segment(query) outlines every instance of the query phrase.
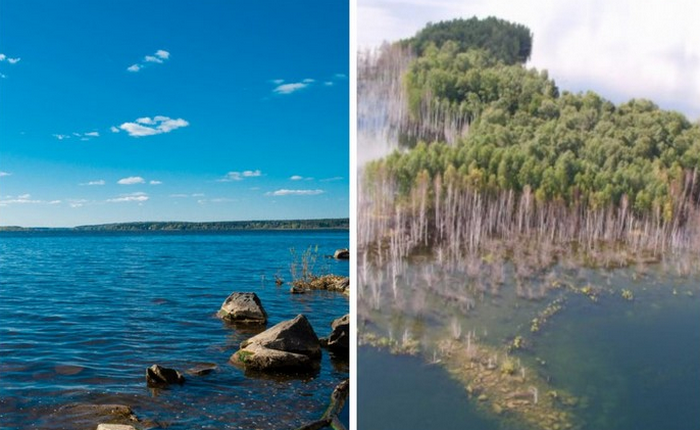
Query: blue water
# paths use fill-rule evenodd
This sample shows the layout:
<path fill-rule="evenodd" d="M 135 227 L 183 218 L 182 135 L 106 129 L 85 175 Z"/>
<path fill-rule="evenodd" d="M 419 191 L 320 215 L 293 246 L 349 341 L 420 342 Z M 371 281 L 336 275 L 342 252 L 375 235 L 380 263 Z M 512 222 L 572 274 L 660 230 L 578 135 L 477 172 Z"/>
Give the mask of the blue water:
<path fill-rule="evenodd" d="M 272 231 L 217 234 L 167 233 L 142 234 L 53 232 L 0 233 L 0 428 L 79 428 L 55 410 L 62 405 L 75 402 L 128 404 L 140 418 L 152 420 L 171 429 L 207 429 L 294 428 L 321 415 L 336 384 L 348 376 L 348 364 L 324 355 L 319 373 L 292 377 L 252 377 L 227 362 L 242 341 L 260 331 L 239 329 L 224 324 L 214 314 L 232 291 L 255 291 L 269 314 L 269 326 L 302 313 L 306 315 L 319 336 L 328 336 L 331 321 L 348 312 L 348 299 L 337 293 L 318 291 L 300 295 L 289 295 L 289 286 L 276 287 L 274 280 L 276 274 L 290 282 L 291 248 L 299 255 L 310 246 L 318 246 L 319 255 L 333 254 L 334 249 L 348 247 L 348 233 L 335 231 L 279 232 Z M 185 385 L 154 393 L 145 386 L 145 368 L 155 363 L 183 370 L 199 362 L 217 363 L 217 371 L 204 377 L 189 377 Z M 319 257 L 313 272 L 349 275 L 348 262 Z"/>

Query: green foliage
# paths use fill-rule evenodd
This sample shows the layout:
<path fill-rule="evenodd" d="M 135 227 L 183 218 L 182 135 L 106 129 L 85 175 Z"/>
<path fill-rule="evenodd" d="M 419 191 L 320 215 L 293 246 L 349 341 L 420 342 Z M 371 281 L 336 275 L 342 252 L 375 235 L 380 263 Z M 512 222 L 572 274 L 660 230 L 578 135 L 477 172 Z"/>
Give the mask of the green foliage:
<path fill-rule="evenodd" d="M 617 106 L 593 92 L 576 94 L 565 92 L 561 94 L 546 72 L 526 68 L 520 64 L 529 54 L 531 36 L 527 28 L 493 18 L 481 21 L 474 18 L 430 25 L 408 41 L 419 55 L 412 63 L 404 79 L 412 118 L 418 123 L 432 121 L 436 109 L 467 115 L 470 120 L 469 133 L 452 145 L 440 142 L 419 143 L 410 151 L 396 152 L 368 169 L 388 172 L 397 182 L 400 195 L 408 196 L 419 174 L 445 178 L 451 176 L 460 178 L 442 183 L 469 187 L 485 192 L 508 190 L 521 192 L 527 188 L 541 201 L 558 201 L 593 209 L 623 205 L 639 215 L 656 211 L 667 221 L 673 218 L 678 202 L 684 199 L 698 203 L 698 190 L 687 192 L 687 175 L 696 176 L 700 170 L 700 125 L 691 123 L 680 113 L 661 110 L 652 101 L 636 99 Z"/>
<path fill-rule="evenodd" d="M 138 222 L 80 226 L 74 228 L 74 230 L 85 231 L 198 231 L 224 231 L 247 230 L 295 230 L 318 229 L 349 229 L 349 219 L 343 219 L 286 220 L 240 221 L 218 222 Z"/>
<path fill-rule="evenodd" d="M 478 48 L 486 51 L 489 56 L 507 64 L 524 63 L 530 57 L 532 45 L 532 34 L 528 28 L 519 24 L 515 24 L 493 17 L 489 17 L 482 20 L 475 17 L 468 19 L 457 19 L 433 24 L 429 24 L 412 38 L 403 42 L 413 47 L 417 54 L 421 55 L 432 46 L 439 48 L 450 42 L 454 43 L 456 50 L 465 51 L 470 48 Z"/>

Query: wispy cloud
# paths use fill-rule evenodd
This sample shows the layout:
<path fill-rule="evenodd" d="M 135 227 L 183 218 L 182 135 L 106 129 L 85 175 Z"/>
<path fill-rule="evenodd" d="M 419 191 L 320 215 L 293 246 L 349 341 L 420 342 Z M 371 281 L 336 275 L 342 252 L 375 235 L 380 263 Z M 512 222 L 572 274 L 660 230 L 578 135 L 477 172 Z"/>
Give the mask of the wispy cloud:
<path fill-rule="evenodd" d="M 344 178 L 340 176 L 336 176 L 334 177 L 327 178 L 321 179 L 320 178 L 320 182 L 329 182 L 343 180 Z"/>
<path fill-rule="evenodd" d="M 2 171 L 0 171 L 0 177 L 12 176 L 11 175 L 13 174 L 8 172 Z"/>
<path fill-rule="evenodd" d="M 168 60 L 170 56 L 170 52 L 163 50 L 158 50 L 152 55 L 146 55 L 140 63 L 136 63 L 128 67 L 127 71 L 134 73 L 138 72 L 150 64 L 161 64 Z"/>
<path fill-rule="evenodd" d="M 150 183 L 148 184 L 153 185 L 160 185 L 164 182 L 157 180 L 152 180 L 148 182 Z"/>
<path fill-rule="evenodd" d="M 311 195 L 317 195 L 325 193 L 323 190 L 317 189 L 313 190 L 309 189 L 281 189 L 266 193 L 266 195 L 271 196 L 282 196 L 295 195 L 299 196 L 302 195 L 306 196 Z"/>
<path fill-rule="evenodd" d="M 178 193 L 176 194 L 172 194 L 168 197 L 175 198 L 190 198 L 188 197 L 198 198 L 205 197 L 205 193 L 194 193 L 190 194 L 182 193 Z"/>
<path fill-rule="evenodd" d="M 90 181 L 85 183 L 81 183 L 78 185 L 89 186 L 100 186 L 105 185 L 105 180 L 99 179 L 101 180 L 99 180 Z"/>
<path fill-rule="evenodd" d="M 275 84 L 275 88 L 272 90 L 274 94 L 283 95 L 291 94 L 313 86 L 324 86 L 326 87 L 334 85 L 334 81 L 347 79 L 347 75 L 338 73 L 334 75 L 329 79 L 320 82 L 316 79 L 312 78 L 304 78 L 303 80 L 295 82 L 287 82 L 283 79 L 276 79 L 269 81 Z"/>
<path fill-rule="evenodd" d="M 145 179 L 139 176 L 131 176 L 133 177 L 129 177 L 123 178 L 117 181 L 118 184 L 123 185 L 145 184 Z"/>
<path fill-rule="evenodd" d="M 111 132 L 114 133 L 119 133 L 120 131 L 120 129 L 119 128 L 115 126 L 111 126 L 110 129 Z"/>
<path fill-rule="evenodd" d="M 282 94 L 284 95 L 293 93 L 308 87 L 308 83 L 301 82 L 292 83 L 282 84 L 273 89 L 273 92 L 277 94 Z"/>
<path fill-rule="evenodd" d="M 125 194 L 114 198 L 108 199 L 105 201 L 111 203 L 134 202 L 144 202 L 149 200 L 149 196 L 145 193 L 137 192 L 139 193 Z"/>
<path fill-rule="evenodd" d="M 315 179 L 312 177 L 306 177 L 299 175 L 294 175 L 289 178 L 289 179 L 293 181 L 299 181 L 304 180 L 309 181 Z"/>
<path fill-rule="evenodd" d="M 84 133 L 74 132 L 70 134 L 53 134 L 54 137 L 59 140 L 64 140 L 74 138 L 78 139 L 82 141 L 88 141 L 93 138 L 99 137 L 100 136 L 99 132 L 95 131 L 85 132 Z"/>
<path fill-rule="evenodd" d="M 6 62 L 13 65 L 16 64 L 21 61 L 21 58 L 11 58 L 2 53 L 0 53 L 0 62 Z"/>
<path fill-rule="evenodd" d="M 119 129 L 126 131 L 131 137 L 140 137 L 156 135 L 166 133 L 181 128 L 189 126 L 189 122 L 181 118 L 175 119 L 168 117 L 159 115 L 152 118 L 148 117 L 137 118 L 134 122 L 126 122 L 120 125 Z M 112 127 L 113 132 L 116 127 Z"/>
<path fill-rule="evenodd" d="M 0 201 L 0 206 L 5 207 L 10 205 L 21 204 L 19 205 L 30 204 L 38 204 L 55 205 L 63 202 L 60 200 L 47 200 L 35 199 L 29 194 L 24 194 L 16 196 L 4 196 Z"/>
<path fill-rule="evenodd" d="M 224 178 L 219 179 L 218 182 L 223 182 L 240 181 L 245 178 L 258 177 L 262 176 L 262 172 L 259 170 L 245 170 L 247 171 L 240 172 L 236 171 L 232 171 L 227 173 Z"/>
<path fill-rule="evenodd" d="M 219 197 L 221 198 L 201 199 L 200 199 L 196 202 L 201 205 L 209 203 L 226 203 L 239 201 L 237 199 L 227 198 Z"/>

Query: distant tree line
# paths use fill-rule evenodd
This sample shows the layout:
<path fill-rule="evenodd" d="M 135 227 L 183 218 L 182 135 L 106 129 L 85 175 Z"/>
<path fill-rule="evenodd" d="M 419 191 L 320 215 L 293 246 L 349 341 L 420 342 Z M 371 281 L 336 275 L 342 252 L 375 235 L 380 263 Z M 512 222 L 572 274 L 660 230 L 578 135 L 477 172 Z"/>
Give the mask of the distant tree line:
<path fill-rule="evenodd" d="M 338 229 L 345 230 L 349 229 L 349 218 L 340 218 L 338 219 L 285 220 L 239 221 L 217 222 L 136 222 L 78 226 L 73 230 L 84 231 L 222 231 L 245 230 L 295 230 L 318 229 Z"/>

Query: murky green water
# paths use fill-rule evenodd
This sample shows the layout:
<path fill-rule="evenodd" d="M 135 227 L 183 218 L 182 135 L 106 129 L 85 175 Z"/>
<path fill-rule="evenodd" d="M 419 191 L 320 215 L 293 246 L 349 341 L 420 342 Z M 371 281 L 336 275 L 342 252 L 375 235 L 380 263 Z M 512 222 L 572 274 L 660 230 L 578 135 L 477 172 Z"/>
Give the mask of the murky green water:
<path fill-rule="evenodd" d="M 515 287 L 508 279 L 496 294 L 476 290 L 461 280 L 458 273 L 424 276 L 425 269 L 415 264 L 402 271 L 396 292 L 386 280 L 379 300 L 369 295 L 360 319 L 364 324 L 360 329 L 396 339 L 406 332 L 421 343 L 419 357 L 398 356 L 371 348 L 361 348 L 358 363 L 359 429 L 475 428 L 485 430 L 499 428 L 520 430 L 512 416 L 497 416 L 468 397 L 465 388 L 438 365 L 427 365 L 433 356 L 437 339 L 452 336 L 457 327 L 463 334 L 473 330 L 483 343 L 501 351 L 517 336 L 525 338 L 526 348 L 512 352 L 513 356 L 547 382 L 552 391 L 568 392 L 577 397 L 573 409 L 576 427 L 587 430 L 700 430 L 700 282 L 697 277 L 681 277 L 669 270 L 652 267 L 641 273 L 631 270 L 555 269 L 556 277 L 550 276 L 545 283 L 549 286 L 554 278 L 566 287 L 547 288 L 543 296 L 534 300 L 524 287 L 517 296 Z M 563 309 L 547 321 L 536 334 L 531 331 L 531 321 L 557 297 L 563 300 Z M 465 311 L 464 306 L 454 295 L 468 296 L 474 305 Z M 589 285 L 595 289 L 597 301 L 579 291 Z M 622 290 L 629 290 L 635 298 L 631 301 L 621 298 Z"/>

